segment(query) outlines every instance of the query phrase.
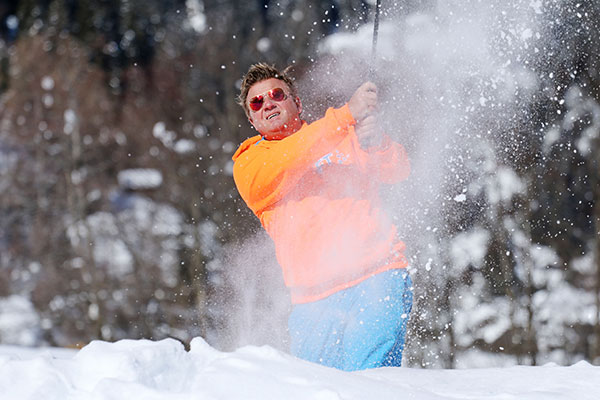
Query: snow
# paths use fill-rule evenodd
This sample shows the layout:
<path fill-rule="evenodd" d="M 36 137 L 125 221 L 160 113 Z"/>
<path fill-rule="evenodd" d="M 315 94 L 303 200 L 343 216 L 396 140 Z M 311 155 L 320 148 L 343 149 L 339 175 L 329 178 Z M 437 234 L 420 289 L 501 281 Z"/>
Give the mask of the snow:
<path fill-rule="evenodd" d="M 542 0 L 532 0 L 529 6 L 534 10 L 536 14 L 540 14 L 544 11 L 543 10 Z"/>
<path fill-rule="evenodd" d="M 162 184 L 163 180 L 162 173 L 156 169 L 142 168 L 136 168 L 134 169 L 128 169 L 120 171 L 117 177 L 119 184 L 119 186 L 125 189 L 130 189 L 134 190 L 139 189 L 152 189 L 157 188 Z"/>
<path fill-rule="evenodd" d="M 554 326 L 560 326 L 561 323 L 565 323 L 571 326 L 580 323 L 596 325 L 596 316 L 595 297 L 593 293 L 582 289 L 574 288 L 563 281 L 550 291 L 540 291 L 535 293 L 532 300 L 533 304 L 537 309 L 537 318 L 541 321 Z"/>
<path fill-rule="evenodd" d="M 499 166 L 496 172 L 495 181 L 493 184 L 488 187 L 488 197 L 491 203 L 495 204 L 501 202 L 508 204 L 513 198 L 517 194 L 523 193 L 525 189 L 525 185 L 513 169 L 503 166 Z"/>
<path fill-rule="evenodd" d="M 544 136 L 542 148 L 545 154 L 549 154 L 550 149 L 552 148 L 553 144 L 557 142 L 560 138 L 561 133 L 559 129 L 555 127 L 553 127 L 546 132 Z"/>
<path fill-rule="evenodd" d="M 156 203 L 141 195 L 121 193 L 114 196 L 113 204 L 120 209 L 116 214 L 101 211 L 88 215 L 84 220 L 76 221 L 66 229 L 66 234 L 72 246 L 88 252 L 90 243 L 94 243 L 92 252 L 96 265 L 104 267 L 110 276 L 121 277 L 134 272 L 134 261 L 142 259 L 150 265 L 155 265 L 160 268 L 162 281 L 172 287 L 176 285 L 178 266 L 180 261 L 178 237 L 184 230 L 183 217 L 175 208 L 167 204 Z M 123 178 L 119 172 L 119 182 L 127 182 L 126 187 L 147 188 L 163 178 L 159 171 L 151 170 L 126 170 L 132 173 Z M 161 245 L 157 247 L 152 244 L 158 239 Z M 141 249 L 137 254 L 135 249 Z"/>
<path fill-rule="evenodd" d="M 477 303 L 478 299 L 474 296 L 465 295 L 463 299 L 463 303 L 471 303 L 472 307 L 468 309 L 465 307 L 457 311 L 454 323 L 457 335 L 457 344 L 464 346 L 468 346 L 474 339 L 483 339 L 486 343 L 491 344 L 495 342 L 511 327 L 510 314 L 510 305 L 508 301 L 504 299 L 495 301 L 494 303 Z"/>
<path fill-rule="evenodd" d="M 77 117 L 75 112 L 71 109 L 66 109 L 64 113 L 64 122 L 65 120 L 64 128 L 63 130 L 65 134 L 69 135 L 73 133 L 75 129 L 77 122 Z"/>
<path fill-rule="evenodd" d="M 10 30 L 15 30 L 17 29 L 19 25 L 19 21 L 17 17 L 13 15 L 11 15 L 6 18 L 6 27 Z"/>
<path fill-rule="evenodd" d="M 570 87 L 565 96 L 566 106 L 568 110 L 563 122 L 562 126 L 565 130 L 569 131 L 573 130 L 576 124 L 588 119 L 590 120 L 589 126 L 583 130 L 580 138 L 576 142 L 577 149 L 585 156 L 589 155 L 593 148 L 593 141 L 597 139 L 600 128 L 600 104 L 592 97 L 583 94 L 582 89 L 577 86 Z"/>
<path fill-rule="evenodd" d="M 480 228 L 476 228 L 470 231 L 457 234 L 451 241 L 450 253 L 453 263 L 458 269 L 463 270 L 470 265 L 477 267 L 481 266 L 485 257 L 490 236 L 489 232 L 487 230 Z"/>
<path fill-rule="evenodd" d="M 57 349 L 34 349 L 0 346 L 0 392 L 5 399 L 112 399 L 151 399 L 171 400 L 194 399 L 407 399 L 435 400 L 452 399 L 595 399 L 600 391 L 600 369 L 583 361 L 568 367 L 561 367 L 551 364 L 540 367 L 516 367 L 451 370 L 432 370 L 401 368 L 386 368 L 354 372 L 344 372 L 303 361 L 269 347 L 246 346 L 229 353 L 217 351 L 200 338 L 195 338 L 191 343 L 191 349 L 187 352 L 179 341 L 168 339 L 156 342 L 147 340 L 124 340 L 113 343 L 94 341 L 77 352 Z"/>
<path fill-rule="evenodd" d="M 20 295 L 12 295 L 0 299 L 0 341 L 18 344 L 27 346 L 35 344 L 38 340 L 38 334 L 37 330 L 29 328 L 37 325 L 39 321 L 39 317 L 33 305 L 29 299 Z"/>
<path fill-rule="evenodd" d="M 206 15 L 203 13 L 204 9 L 203 2 L 196 0 L 188 0 L 184 3 L 186 4 L 188 19 L 185 24 L 187 28 L 190 28 L 196 32 L 202 34 L 206 29 L 207 24 Z"/>
<path fill-rule="evenodd" d="M 174 151 L 180 154 L 187 154 L 192 152 L 196 150 L 196 145 L 194 141 L 187 139 L 179 139 L 174 145 L 173 150 L 174 148 Z"/>
<path fill-rule="evenodd" d="M 271 47 L 271 41 L 269 38 L 263 37 L 258 40 L 256 44 L 257 49 L 259 52 L 264 53 L 268 51 Z"/>
<path fill-rule="evenodd" d="M 153 130 L 153 136 L 161 141 L 166 148 L 172 148 L 177 135 L 175 132 L 166 129 L 166 123 L 159 121 L 154 125 Z"/>
<path fill-rule="evenodd" d="M 52 77 L 48 76 L 44 76 L 41 81 L 41 86 L 44 90 L 49 91 L 53 89 L 55 85 L 55 83 Z"/>
<path fill-rule="evenodd" d="M 455 196 L 453 199 L 456 202 L 465 202 L 467 198 L 465 194 L 463 193 L 460 194 Z"/>

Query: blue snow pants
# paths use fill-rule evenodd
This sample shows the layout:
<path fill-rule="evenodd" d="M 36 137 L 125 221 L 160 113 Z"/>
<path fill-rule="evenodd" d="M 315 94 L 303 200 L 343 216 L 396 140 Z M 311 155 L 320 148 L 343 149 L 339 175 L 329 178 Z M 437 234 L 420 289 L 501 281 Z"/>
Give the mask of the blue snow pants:
<path fill-rule="evenodd" d="M 412 305 L 413 297 L 412 282 L 405 269 L 396 269 L 380 273 L 354 286 L 317 301 L 294 306 L 288 321 L 288 326 L 291 339 L 291 353 L 300 358 L 327 366 L 349 371 L 389 366 L 400 366 L 405 340 L 408 318 Z"/>

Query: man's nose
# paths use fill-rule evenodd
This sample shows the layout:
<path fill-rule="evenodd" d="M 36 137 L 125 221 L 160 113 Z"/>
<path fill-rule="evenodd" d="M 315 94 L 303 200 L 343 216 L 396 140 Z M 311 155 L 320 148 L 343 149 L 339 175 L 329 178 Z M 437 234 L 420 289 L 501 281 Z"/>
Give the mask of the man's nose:
<path fill-rule="evenodd" d="M 270 97 L 266 96 L 264 99 L 264 105 L 263 107 L 267 110 L 268 110 L 272 109 L 275 105 L 275 103 Z"/>

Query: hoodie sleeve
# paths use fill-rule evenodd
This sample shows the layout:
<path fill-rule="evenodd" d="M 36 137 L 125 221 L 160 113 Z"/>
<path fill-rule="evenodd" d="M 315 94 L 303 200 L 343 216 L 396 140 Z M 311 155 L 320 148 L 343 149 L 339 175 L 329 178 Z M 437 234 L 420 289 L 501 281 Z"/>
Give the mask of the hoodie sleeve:
<path fill-rule="evenodd" d="M 410 173 L 410 162 L 404 147 L 400 144 L 391 140 L 386 134 L 381 147 L 366 150 L 366 160 L 365 167 L 367 171 L 377 171 L 377 175 L 380 182 L 390 184 L 396 183 L 401 181 L 407 179 Z"/>
<path fill-rule="evenodd" d="M 356 123 L 347 105 L 337 109 L 329 108 L 324 117 L 311 124 L 305 125 L 298 131 L 285 139 L 274 141 L 262 140 L 249 147 L 243 152 L 237 155 L 233 170 L 234 179 L 241 196 L 257 216 L 284 197 L 315 162 L 322 156 L 336 147 L 348 133 L 349 127 Z"/>

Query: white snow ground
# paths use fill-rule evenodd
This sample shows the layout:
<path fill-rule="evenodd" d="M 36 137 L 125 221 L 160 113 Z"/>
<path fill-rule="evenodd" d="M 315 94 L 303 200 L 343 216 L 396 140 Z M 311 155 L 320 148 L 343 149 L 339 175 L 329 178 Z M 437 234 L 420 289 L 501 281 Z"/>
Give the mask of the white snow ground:
<path fill-rule="evenodd" d="M 25 349 L 16 347 L 0 346 L 0 400 L 40 399 L 49 400 L 149 399 L 173 400 L 194 399 L 313 399 L 318 400 L 351 399 L 414 399 L 427 400 L 450 399 L 492 399 L 497 400 L 520 399 L 600 399 L 600 369 L 583 361 L 569 367 L 555 366 L 494 368 L 451 370 L 432 370 L 401 368 L 387 368 L 348 373 L 302 361 L 269 347 L 246 346 L 230 353 L 217 351 L 200 338 L 192 340 L 190 351 L 186 351 L 179 342 L 169 339 L 156 342 L 145 340 L 125 340 L 114 343 L 95 341 L 79 351 Z"/>

